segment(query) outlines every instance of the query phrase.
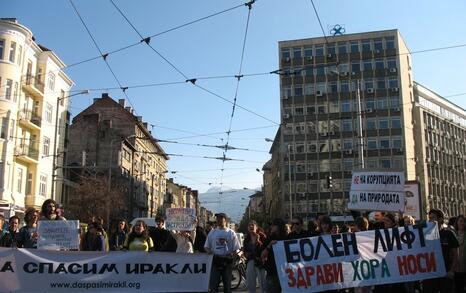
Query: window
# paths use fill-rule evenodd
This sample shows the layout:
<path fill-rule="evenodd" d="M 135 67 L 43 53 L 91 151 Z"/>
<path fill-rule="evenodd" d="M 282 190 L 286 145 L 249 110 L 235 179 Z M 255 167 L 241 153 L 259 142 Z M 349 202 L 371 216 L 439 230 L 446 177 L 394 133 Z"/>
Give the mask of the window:
<path fill-rule="evenodd" d="M 362 51 L 365 52 L 371 51 L 371 41 L 369 40 L 362 40 Z"/>
<path fill-rule="evenodd" d="M 9 61 L 13 63 L 15 62 L 16 46 L 16 42 L 14 42 L 12 41 L 10 45 L 9 60 Z"/>
<path fill-rule="evenodd" d="M 284 87 L 283 90 L 283 94 L 282 92 L 283 97 L 287 98 L 291 97 L 291 87 Z"/>
<path fill-rule="evenodd" d="M 295 96 L 302 96 L 303 94 L 303 90 L 301 86 L 298 87 L 298 86 L 294 88 L 294 92 Z"/>
<path fill-rule="evenodd" d="M 360 66 L 360 62 L 352 62 L 351 65 L 351 71 L 354 72 L 359 72 L 361 71 L 360 68 L 361 70 Z"/>
<path fill-rule="evenodd" d="M 327 54 L 335 55 L 336 53 L 336 49 L 334 45 L 330 45 L 332 46 L 328 46 L 327 49 Z"/>
<path fill-rule="evenodd" d="M 392 168 L 397 169 L 402 169 L 403 167 L 403 161 L 400 159 L 393 159 L 393 161 Z"/>
<path fill-rule="evenodd" d="M 374 39 L 374 49 L 377 50 L 382 51 L 383 49 L 383 44 L 382 39 Z"/>
<path fill-rule="evenodd" d="M 329 113 L 338 113 L 339 111 L 339 102 L 337 101 L 332 101 L 330 102 L 329 103 Z"/>
<path fill-rule="evenodd" d="M 48 88 L 53 91 L 55 86 L 55 74 L 51 72 L 49 72 L 48 77 Z"/>
<path fill-rule="evenodd" d="M 6 81 L 5 98 L 5 99 L 10 100 L 11 100 L 12 89 L 13 85 L 13 81 L 11 79 L 7 79 Z"/>
<path fill-rule="evenodd" d="M 296 173 L 305 173 L 306 171 L 305 165 L 306 166 L 304 162 L 297 162 L 296 165 Z"/>
<path fill-rule="evenodd" d="M 347 100 L 345 100 L 341 102 L 341 112 L 350 112 L 351 110 L 350 102 Z"/>
<path fill-rule="evenodd" d="M 326 84 L 324 83 L 317 83 L 316 86 L 316 92 L 320 92 L 321 94 L 326 93 Z"/>
<path fill-rule="evenodd" d="M 307 95 L 313 95 L 314 93 L 314 85 L 312 84 L 306 84 L 304 87 L 304 94 Z"/>
<path fill-rule="evenodd" d="M 392 147 L 396 149 L 398 149 L 402 148 L 403 144 L 402 146 L 402 139 L 399 137 L 394 137 L 392 140 Z"/>
<path fill-rule="evenodd" d="M 389 149 L 390 147 L 390 140 L 387 138 L 380 138 L 379 143 L 380 148 L 383 149 Z"/>
<path fill-rule="evenodd" d="M 296 58 L 301 58 L 301 48 L 294 48 L 293 51 L 293 57 Z"/>
<path fill-rule="evenodd" d="M 376 127 L 376 122 L 375 118 L 371 118 L 367 119 L 367 130 L 374 130 L 378 129 Z"/>
<path fill-rule="evenodd" d="M 325 67 L 323 66 L 317 66 L 316 69 L 316 75 L 325 75 Z"/>
<path fill-rule="evenodd" d="M 308 115 L 312 115 L 315 114 L 316 111 L 315 106 L 307 106 L 306 108 L 306 112 Z"/>
<path fill-rule="evenodd" d="M 352 159 L 346 159 L 344 160 L 343 161 L 343 170 L 346 171 L 352 171 L 353 169 L 353 163 L 354 163 Z"/>
<path fill-rule="evenodd" d="M 315 55 L 318 56 L 323 56 L 324 54 L 324 50 L 322 45 L 318 46 L 316 46 L 315 49 Z"/>
<path fill-rule="evenodd" d="M 378 100 L 378 104 L 377 109 L 387 109 L 388 107 L 388 101 L 386 97 L 380 97 Z"/>
<path fill-rule="evenodd" d="M 60 93 L 60 106 L 64 106 L 65 95 L 65 91 L 63 90 L 61 90 Z"/>
<path fill-rule="evenodd" d="M 375 60 L 375 66 L 376 70 L 383 70 L 384 68 L 384 60 L 382 59 L 379 59 Z"/>
<path fill-rule="evenodd" d="M 316 153 L 317 151 L 317 144 L 315 143 L 312 143 L 308 144 L 308 152 L 311 153 Z"/>
<path fill-rule="evenodd" d="M 47 175 L 41 173 L 40 178 L 39 193 L 40 195 L 45 197 L 47 194 Z"/>
<path fill-rule="evenodd" d="M 351 49 L 351 53 L 359 53 L 359 44 L 356 40 L 356 42 L 351 42 L 350 45 Z"/>
<path fill-rule="evenodd" d="M 391 128 L 393 129 L 397 129 L 401 128 L 401 122 L 400 118 L 392 118 L 391 121 Z"/>
<path fill-rule="evenodd" d="M 341 54 L 347 54 L 347 43 L 339 43 L 338 46 L 338 53 Z"/>
<path fill-rule="evenodd" d="M 313 68 L 309 66 L 306 66 L 304 72 L 305 72 L 305 76 L 312 76 L 314 75 Z"/>
<path fill-rule="evenodd" d="M 294 110 L 294 114 L 297 115 L 304 115 L 304 108 L 302 107 L 295 107 Z"/>
<path fill-rule="evenodd" d="M 369 150 L 373 150 L 377 149 L 377 140 L 373 138 L 371 138 L 367 140 L 367 145 Z"/>
<path fill-rule="evenodd" d="M 377 89 L 385 89 L 386 87 L 386 83 L 384 78 L 380 78 L 378 79 L 377 80 Z"/>
<path fill-rule="evenodd" d="M 49 103 L 47 101 L 46 105 L 45 114 L 45 120 L 50 123 L 52 122 L 52 118 L 53 106 Z"/>
<path fill-rule="evenodd" d="M 15 82 L 14 85 L 13 98 L 13 102 L 17 102 L 18 98 L 18 82 Z"/>
<path fill-rule="evenodd" d="M 289 59 L 291 57 L 290 52 L 290 50 L 289 49 L 286 49 L 282 50 L 282 59 Z"/>
<path fill-rule="evenodd" d="M 367 79 L 369 80 L 364 80 L 364 87 L 366 90 L 370 89 L 374 89 L 374 83 L 372 79 Z"/>
<path fill-rule="evenodd" d="M 305 47 L 304 50 L 305 57 L 312 57 L 313 55 L 312 47 Z"/>
<path fill-rule="evenodd" d="M 383 168 L 391 168 L 391 160 L 387 158 L 383 158 L 381 159 L 380 160 L 380 167 Z"/>
<path fill-rule="evenodd" d="M 352 120 L 346 119 L 344 120 L 342 120 L 342 131 L 344 132 L 348 132 L 352 131 Z"/>
<path fill-rule="evenodd" d="M 326 114 L 327 112 L 327 106 L 325 105 L 318 105 L 318 114 Z"/>
<path fill-rule="evenodd" d="M 389 80 L 389 88 L 394 89 L 392 88 L 397 88 L 398 86 L 398 80 L 396 78 L 392 78 L 390 79 Z"/>
<path fill-rule="evenodd" d="M 305 153 L 305 149 L 304 144 L 297 144 L 296 147 L 296 153 Z"/>
<path fill-rule="evenodd" d="M 364 60 L 363 63 L 363 67 L 364 71 L 372 71 L 372 60 Z"/>
<path fill-rule="evenodd" d="M 45 136 L 43 138 L 43 149 L 42 153 L 44 156 L 48 156 L 49 155 L 50 147 L 50 138 L 49 138 Z"/>
<path fill-rule="evenodd" d="M 17 170 L 17 192 L 20 193 L 22 192 L 23 173 L 23 169 L 19 168 Z"/>
<path fill-rule="evenodd" d="M 2 117 L 1 120 L 0 137 L 0 138 L 5 139 L 7 138 L 8 126 L 8 118 L 6 117 Z"/>
<path fill-rule="evenodd" d="M 366 162 L 366 167 L 369 168 L 377 168 L 378 166 L 378 160 L 376 159 L 367 159 Z"/>
<path fill-rule="evenodd" d="M 379 129 L 388 129 L 389 127 L 389 123 L 387 118 L 381 118 L 383 119 L 379 119 L 378 123 Z"/>
<path fill-rule="evenodd" d="M 22 47 L 20 44 L 18 52 L 18 65 L 22 64 L 21 63 L 22 53 Z"/>
<path fill-rule="evenodd" d="M 341 81 L 340 84 L 340 91 L 344 93 L 350 92 L 349 91 L 349 85 L 348 81 Z"/>
<path fill-rule="evenodd" d="M 387 68 L 394 68 L 398 67 L 396 65 L 396 59 L 394 58 L 388 58 L 387 61 Z"/>
<path fill-rule="evenodd" d="M 33 174 L 32 173 L 28 173 L 26 185 L 26 193 L 27 195 L 31 194 L 32 190 L 33 176 Z"/>
<path fill-rule="evenodd" d="M 369 110 L 370 111 L 375 109 L 376 108 L 375 105 L 375 101 L 372 99 L 366 99 L 366 110 Z"/>
<path fill-rule="evenodd" d="M 386 38 L 385 41 L 386 49 L 394 49 L 395 47 L 395 43 L 394 38 L 390 37 L 392 38 Z"/>
<path fill-rule="evenodd" d="M 328 92 L 331 93 L 337 93 L 338 91 L 338 87 L 337 82 L 329 82 L 328 85 Z"/>
<path fill-rule="evenodd" d="M 399 97 L 397 96 L 395 97 L 390 97 L 390 106 L 392 109 L 397 108 L 401 107 L 400 106 Z"/>
<path fill-rule="evenodd" d="M 4 56 L 5 41 L 4 39 L 0 39 L 0 60 L 3 60 Z"/>

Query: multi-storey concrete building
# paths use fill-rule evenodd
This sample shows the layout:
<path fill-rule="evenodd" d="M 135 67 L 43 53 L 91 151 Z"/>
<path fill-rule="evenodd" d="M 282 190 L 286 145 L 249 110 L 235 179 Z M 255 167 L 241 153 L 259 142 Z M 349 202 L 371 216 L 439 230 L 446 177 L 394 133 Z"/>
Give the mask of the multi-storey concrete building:
<path fill-rule="evenodd" d="M 192 208 L 196 210 L 196 214 L 199 214 L 199 208 L 198 191 L 192 189 L 188 187 L 174 182 L 173 178 L 169 178 L 167 181 L 167 188 L 165 197 L 165 201 L 164 208 Z"/>
<path fill-rule="evenodd" d="M 61 168 L 55 173 L 54 163 L 59 166 L 63 164 L 63 153 L 66 134 L 66 122 L 68 115 L 68 93 L 73 84 L 69 77 L 61 70 L 65 65 L 52 51 L 36 43 L 31 31 L 18 23 L 15 19 L 0 19 L 0 108 L 1 112 L 0 155 L 0 213 L 10 216 L 16 213 L 21 213 L 27 207 L 34 207 L 39 208 L 45 199 L 52 197 L 60 201 L 62 175 Z"/>
<path fill-rule="evenodd" d="M 94 99 L 94 103 L 75 117 L 70 128 L 70 145 L 68 149 L 68 170 L 90 171 L 108 175 L 111 172 L 109 177 L 118 180 L 122 180 L 128 183 L 126 202 L 128 210 L 127 218 L 154 216 L 158 209 L 162 207 L 166 188 L 167 161 L 169 158 L 152 135 L 147 123 L 143 122 L 141 116 L 135 116 L 132 108 L 125 105 L 125 100 L 121 99 L 117 102 L 106 94 L 102 94 L 101 98 Z"/>
<path fill-rule="evenodd" d="M 352 170 L 362 167 L 361 157 L 364 158 L 365 168 L 378 169 L 396 169 L 405 171 L 407 180 L 416 180 L 416 173 L 412 105 L 414 100 L 411 64 L 411 57 L 408 49 L 397 30 L 388 30 L 356 34 L 286 41 L 279 42 L 280 60 L 281 118 L 282 125 L 280 142 L 281 164 L 281 188 L 284 200 L 282 216 L 289 217 L 291 198 L 293 215 L 312 217 L 320 213 L 342 214 L 345 210 Z M 333 187 L 329 188 L 328 179 L 331 178 Z M 357 132 L 362 124 L 362 135 Z M 358 101 L 358 88 L 360 95 L 360 105 Z M 361 123 L 357 114 L 361 112 Z"/>
<path fill-rule="evenodd" d="M 414 83 L 415 100 L 413 104 L 415 141 L 415 157 L 417 178 L 420 184 L 420 189 L 422 208 L 425 211 L 431 208 L 439 208 L 446 212 L 448 216 L 455 216 L 466 212 L 466 128 L 466 111 L 418 83 Z"/>

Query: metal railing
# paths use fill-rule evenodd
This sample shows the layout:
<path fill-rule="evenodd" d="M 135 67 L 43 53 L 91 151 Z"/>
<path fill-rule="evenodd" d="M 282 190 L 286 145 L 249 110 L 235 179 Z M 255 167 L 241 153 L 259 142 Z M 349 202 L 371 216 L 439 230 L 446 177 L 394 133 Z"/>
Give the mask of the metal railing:
<path fill-rule="evenodd" d="M 36 125 L 39 127 L 41 127 L 41 122 L 42 118 L 36 112 L 28 110 L 22 110 L 20 114 L 20 118 L 23 119 L 27 120 Z"/>

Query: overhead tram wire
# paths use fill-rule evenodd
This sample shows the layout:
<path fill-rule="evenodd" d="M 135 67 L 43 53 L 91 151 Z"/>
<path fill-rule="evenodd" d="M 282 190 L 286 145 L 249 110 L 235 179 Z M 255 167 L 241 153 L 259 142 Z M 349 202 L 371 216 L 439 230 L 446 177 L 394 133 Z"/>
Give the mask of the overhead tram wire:
<path fill-rule="evenodd" d="M 201 136 L 211 135 L 224 134 L 226 133 L 223 131 L 221 132 L 216 132 L 205 134 L 198 135 L 194 136 L 178 137 L 174 138 L 169 138 L 172 140 L 176 140 L 193 138 Z M 244 129 L 232 130 L 229 132 L 242 132 L 255 130 L 260 129 L 270 128 L 273 127 L 277 127 L 277 125 L 269 125 L 271 126 L 267 126 L 248 128 Z"/>
<path fill-rule="evenodd" d="M 237 79 L 236 87 L 235 92 L 230 119 L 228 129 L 226 132 L 227 137 L 223 154 L 224 159 L 228 152 L 229 148 L 230 136 L 232 125 L 233 120 L 237 103 L 238 92 L 241 79 L 246 43 L 248 32 L 250 20 L 251 10 L 255 0 L 252 0 L 247 4 L 248 12 L 246 24 L 243 40 L 241 55 L 238 73 L 236 77 Z M 225 160 L 223 160 L 222 163 L 221 179 L 221 183 L 220 192 L 223 185 L 224 170 Z"/>
<path fill-rule="evenodd" d="M 324 29 L 318 13 L 314 3 L 313 0 L 311 0 L 311 3 L 313 7 L 315 13 L 321 29 L 324 37 L 325 39 L 325 43 L 328 44 L 328 40 Z"/>
<path fill-rule="evenodd" d="M 126 92 L 127 88 L 123 87 L 120 81 L 111 67 L 108 61 L 107 60 L 108 54 L 104 54 L 102 50 L 100 48 L 92 34 L 89 29 L 84 20 L 80 14 L 77 8 L 74 4 L 72 0 L 69 0 L 69 1 L 80 20 L 83 25 L 85 28 L 89 36 L 92 40 L 95 46 L 101 55 L 101 56 L 109 70 L 113 76 L 126 98 L 134 110 L 135 108 L 129 97 Z"/>

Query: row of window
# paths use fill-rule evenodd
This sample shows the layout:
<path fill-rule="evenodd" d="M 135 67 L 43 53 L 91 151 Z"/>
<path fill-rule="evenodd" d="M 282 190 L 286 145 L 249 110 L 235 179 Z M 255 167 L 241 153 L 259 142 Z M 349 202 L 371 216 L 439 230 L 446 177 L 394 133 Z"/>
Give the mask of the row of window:
<path fill-rule="evenodd" d="M 21 64 L 22 52 L 23 49 L 21 45 L 19 45 L 14 41 L 9 42 L 8 51 L 7 48 L 7 41 L 4 39 L 0 39 L 0 60 L 7 60 L 11 62 L 12 63 L 16 63 L 19 65 Z"/>
<path fill-rule="evenodd" d="M 355 148 L 357 147 L 358 143 L 352 139 L 329 139 L 331 140 L 319 141 L 312 141 L 305 143 L 299 143 L 289 144 L 290 153 L 293 154 L 316 153 L 320 153 L 334 151 L 344 151 L 347 153 L 352 153 Z M 369 138 L 365 139 L 365 150 L 390 149 L 403 149 L 403 142 L 402 137 L 398 136 L 394 136 L 392 137 L 379 137 Z"/>
<path fill-rule="evenodd" d="M 18 82 L 14 82 L 13 80 L 9 79 L 5 79 L 4 83 L 2 83 L 2 79 L 0 76 L 0 89 L 4 89 L 3 94 L 2 96 L 0 93 L 1 98 L 8 100 L 13 100 L 13 102 L 16 102 L 18 98 L 18 93 L 19 87 Z"/>
<path fill-rule="evenodd" d="M 354 112 L 358 111 L 358 104 L 356 100 L 343 99 L 339 101 L 337 100 L 329 101 L 328 103 L 320 102 L 316 104 L 296 105 L 292 107 L 284 107 L 284 114 L 295 115 L 295 116 L 306 115 L 322 114 L 333 113 L 343 113 Z M 376 99 L 372 98 L 366 98 L 366 101 L 362 105 L 362 111 L 382 110 L 391 109 L 399 109 L 401 105 L 398 96 L 393 96 L 391 97 L 380 97 Z"/>
<path fill-rule="evenodd" d="M 361 52 L 377 51 L 395 49 L 395 37 L 384 37 L 386 38 L 381 38 L 358 40 L 347 42 L 339 42 L 336 44 L 330 44 L 326 45 L 322 44 L 310 45 L 302 47 L 286 48 L 282 49 L 281 56 L 283 59 L 294 58 L 299 58 L 317 56 L 317 57 L 330 54 L 334 55 L 337 54 L 357 53 Z"/>
<path fill-rule="evenodd" d="M 282 87 L 282 99 L 287 99 L 290 97 L 297 96 L 322 95 L 328 93 L 348 93 L 357 90 L 358 86 L 356 81 L 341 80 L 340 81 L 309 83 L 303 85 L 285 86 Z M 391 78 L 380 77 L 382 78 L 368 78 L 361 81 L 360 89 L 372 94 L 374 90 L 380 90 L 391 89 L 393 93 L 399 91 L 398 87 L 399 85 L 397 77 Z"/>
<path fill-rule="evenodd" d="M 342 63 L 337 66 L 335 65 L 325 65 L 323 64 L 314 66 L 310 65 L 303 67 L 305 68 L 300 67 L 296 68 L 289 67 L 285 67 L 281 70 L 284 75 L 299 74 L 303 76 L 311 76 L 316 75 L 320 76 L 325 75 L 333 75 L 346 76 L 353 73 L 358 73 L 362 71 L 384 70 L 387 69 L 394 73 L 397 72 L 397 64 L 395 58 L 380 58 L 376 59 L 360 60 L 351 62 L 351 64 L 347 63 Z"/>
<path fill-rule="evenodd" d="M 23 183 L 24 179 L 23 172 L 24 172 L 22 168 L 17 168 L 16 179 L 16 190 L 19 194 L 23 192 Z M 39 191 L 39 195 L 46 197 L 47 195 L 47 175 L 45 174 L 40 174 Z M 25 194 L 32 194 L 33 178 L 33 174 L 28 172 L 26 184 Z"/>

